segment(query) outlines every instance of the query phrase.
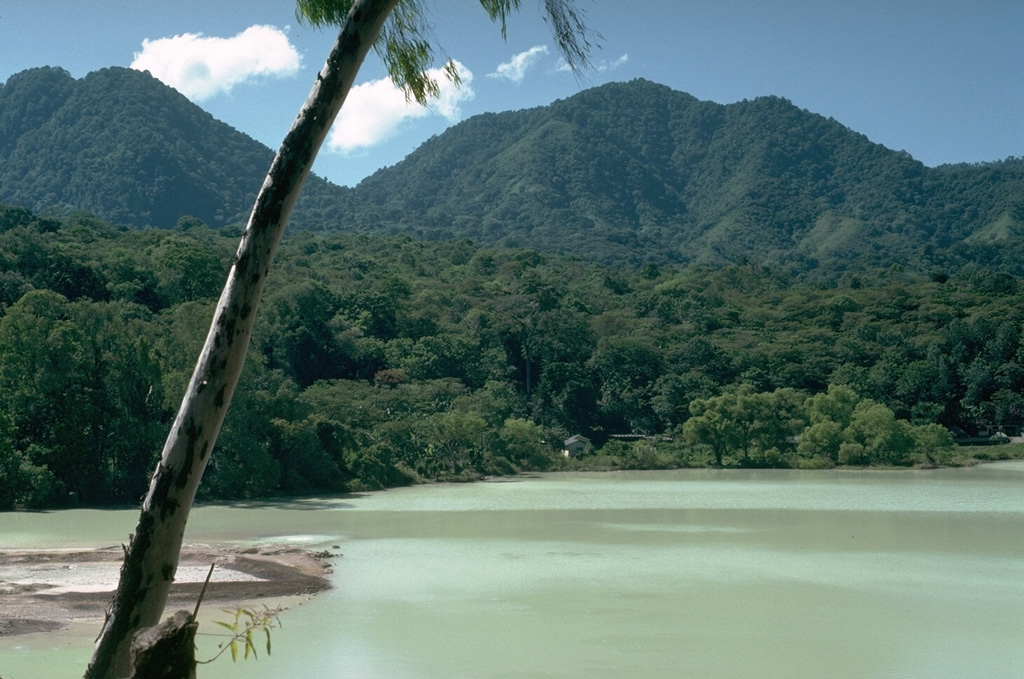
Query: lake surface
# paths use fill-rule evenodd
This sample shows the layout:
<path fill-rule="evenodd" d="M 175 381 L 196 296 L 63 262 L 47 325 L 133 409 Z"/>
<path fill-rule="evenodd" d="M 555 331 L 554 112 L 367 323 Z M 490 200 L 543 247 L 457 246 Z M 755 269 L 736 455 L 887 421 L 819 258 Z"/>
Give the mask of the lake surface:
<path fill-rule="evenodd" d="M 787 678 L 955 678 L 1020 679 L 1024 674 L 1024 462 L 948 470 L 835 472 L 698 470 L 596 474 L 552 474 L 465 485 L 425 486 L 349 497 L 268 504 L 203 507 L 193 513 L 186 541 L 216 544 L 276 541 L 320 549 L 339 544 L 344 555 L 335 563 L 335 589 L 284 612 L 271 657 L 234 665 L 227 658 L 200 669 L 200 677 L 414 679 Z M 137 519 L 135 510 L 0 514 L 0 547 L 99 546 L 123 542 Z M 81 676 L 97 626 L 47 635 L 0 639 L 0 674 L 7 679 Z M 200 656 L 216 643 L 205 638 Z"/>

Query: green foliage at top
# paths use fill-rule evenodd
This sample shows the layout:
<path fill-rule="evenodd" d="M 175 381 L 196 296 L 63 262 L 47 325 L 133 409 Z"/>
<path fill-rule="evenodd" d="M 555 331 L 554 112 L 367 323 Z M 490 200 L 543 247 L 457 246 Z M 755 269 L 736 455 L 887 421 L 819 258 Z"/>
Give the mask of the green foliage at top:
<path fill-rule="evenodd" d="M 306 21 L 315 26 L 321 27 L 329 25 L 341 25 L 356 0 L 296 0 L 296 17 L 301 21 Z"/>
<path fill-rule="evenodd" d="M 423 105 L 439 93 L 439 85 L 428 73 L 434 62 L 435 37 L 419 3 L 414 0 L 402 0 L 396 4 L 384 25 L 380 35 L 374 45 L 375 52 L 382 60 L 392 81 L 406 93 L 407 97 Z M 315 26 L 342 25 L 355 0 L 297 0 L 297 17 Z M 444 73 L 453 82 L 458 82 L 458 74 L 453 62 L 448 59 Z"/>
<path fill-rule="evenodd" d="M 436 37 L 421 2 L 417 0 L 399 0 L 390 14 L 373 48 L 383 62 L 392 81 L 406 92 L 407 97 L 423 105 L 439 94 L 439 86 L 428 72 L 435 62 Z M 584 12 L 575 6 L 574 0 L 544 0 L 544 18 L 550 25 L 555 42 L 570 68 L 576 72 L 587 66 L 591 33 L 584 23 Z M 297 17 L 316 26 L 342 25 L 354 4 L 354 0 L 297 0 Z M 500 23 L 502 39 L 507 36 L 507 17 L 520 8 L 520 0 L 480 0 L 481 5 L 491 19 Z M 443 71 L 448 79 L 458 84 L 459 76 L 455 63 L 447 58 Z"/>
<path fill-rule="evenodd" d="M 826 286 L 795 283 L 776 269 L 746 264 L 717 268 L 668 265 L 621 269 L 522 249 L 478 248 L 469 241 L 421 243 L 410 238 L 301 232 L 285 239 L 261 309 L 244 373 L 200 491 L 206 499 L 323 493 L 568 466 L 645 468 L 687 465 L 798 466 L 938 464 L 955 461 L 946 427 L 955 426 L 981 439 L 999 429 L 1012 433 L 1024 424 L 1024 288 L 1017 277 L 971 266 L 939 279 L 892 269 Z M 0 507 L 133 504 L 143 492 L 209 327 L 217 295 L 238 236 L 186 218 L 173 230 L 125 230 L 83 214 L 63 220 L 43 219 L 22 208 L 0 208 Z M 562 461 L 561 442 L 574 433 L 589 437 L 599 451 L 589 459 Z"/>

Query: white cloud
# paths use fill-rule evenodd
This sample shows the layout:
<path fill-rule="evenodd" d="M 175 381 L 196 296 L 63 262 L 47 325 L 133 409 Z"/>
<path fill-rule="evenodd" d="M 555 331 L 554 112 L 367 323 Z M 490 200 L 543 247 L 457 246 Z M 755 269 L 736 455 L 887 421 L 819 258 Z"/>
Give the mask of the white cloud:
<path fill-rule="evenodd" d="M 629 58 L 628 54 L 624 54 L 606 66 L 610 70 L 614 70 L 628 62 Z"/>
<path fill-rule="evenodd" d="M 363 83 L 352 88 L 331 131 L 328 141 L 328 148 L 337 151 L 348 152 L 378 144 L 392 135 L 406 119 L 427 117 L 432 114 L 438 114 L 453 122 L 461 118 L 460 103 L 472 99 L 474 92 L 470 85 L 474 75 L 463 65 L 455 61 L 462 85 L 457 86 L 446 78 L 442 69 L 431 69 L 428 74 L 439 84 L 440 94 L 427 106 L 422 106 L 413 101 L 407 101 L 404 93 L 387 78 Z"/>
<path fill-rule="evenodd" d="M 612 61 L 602 59 L 596 62 L 592 63 L 593 70 L 599 73 L 614 70 L 627 63 L 629 59 L 628 54 L 624 54 Z M 559 63 L 555 70 L 561 72 L 571 72 L 572 70 L 568 64 L 564 59 L 560 59 Z"/>
<path fill-rule="evenodd" d="M 495 72 L 488 74 L 488 77 L 505 79 L 515 83 L 520 83 L 524 79 L 527 70 L 537 62 L 542 55 L 548 54 L 548 46 L 540 45 L 515 55 L 507 62 L 499 64 Z"/>
<path fill-rule="evenodd" d="M 143 41 L 141 52 L 136 53 L 131 69 L 147 70 L 155 77 L 195 101 L 204 100 L 222 92 L 229 92 L 233 86 L 260 76 L 286 76 L 295 74 L 299 68 L 301 59 L 296 49 L 291 45 L 285 32 L 273 26 L 255 25 L 231 38 L 205 37 L 201 34 L 188 33 L 168 38 Z"/>

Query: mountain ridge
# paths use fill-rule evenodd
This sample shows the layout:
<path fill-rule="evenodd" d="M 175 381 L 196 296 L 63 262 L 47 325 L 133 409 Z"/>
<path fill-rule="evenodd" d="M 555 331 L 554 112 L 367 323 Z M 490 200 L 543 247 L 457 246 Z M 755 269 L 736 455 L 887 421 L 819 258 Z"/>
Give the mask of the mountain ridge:
<path fill-rule="evenodd" d="M 526 224 L 497 240 L 497 244 L 522 245 L 527 233 L 535 245 L 546 240 L 543 223 L 508 202 L 520 202 L 526 193 L 555 210 L 568 207 L 575 234 L 612 229 L 604 237 L 623 246 L 611 258 L 630 259 L 627 249 L 669 245 L 670 259 L 721 263 L 751 256 L 776 264 L 816 258 L 858 254 L 827 246 L 881 238 L 889 248 L 901 237 L 926 238 L 932 247 L 946 248 L 989 222 L 981 222 L 959 235 L 950 223 L 941 224 L 934 203 L 947 201 L 948 188 L 941 186 L 945 170 L 928 168 L 905 153 L 891 151 L 831 119 L 807 112 L 776 96 L 724 105 L 706 102 L 645 80 L 604 85 L 543 107 L 516 114 L 534 119 L 511 144 L 484 153 L 496 161 L 453 169 L 444 178 L 450 185 L 462 176 L 474 178 L 476 192 L 423 182 L 437 164 L 453 165 L 453 157 L 472 156 L 470 127 L 482 121 L 470 119 L 425 143 L 401 163 L 373 174 L 356 187 L 360 197 L 387 209 L 388 215 L 415 215 L 423 237 L 448 226 L 428 218 L 459 218 L 451 206 L 460 201 L 476 201 L 484 214 L 478 230 L 455 234 L 493 245 L 486 221 Z M 565 156 L 582 148 L 591 149 L 590 157 L 576 164 L 575 188 L 566 192 Z M 1007 199 L 1019 213 L 1022 174 L 1019 161 L 1013 169 L 1013 195 Z M 858 232 L 804 240 L 805 235 L 819 234 L 830 224 L 842 224 Z M 414 172 L 419 178 L 418 190 L 388 193 L 387 186 L 410 183 Z M 424 227 L 420 206 L 409 204 L 418 195 L 431 196 Z M 1007 221 L 1007 232 L 1020 233 L 1021 219 L 996 216 Z M 539 248 L 570 255 L 571 248 L 550 243 Z M 984 174 L 985 169 L 960 168 L 963 174 Z M 524 151 L 537 138 L 544 145 Z"/>
<path fill-rule="evenodd" d="M 470 239 L 482 246 L 521 247 L 636 267 L 648 261 L 716 265 L 747 260 L 794 271 L 834 277 L 845 271 L 899 265 L 925 270 L 980 265 L 1021 273 L 1024 226 L 1024 159 L 928 168 L 905 152 L 891 150 L 833 120 L 797 107 L 783 97 L 767 96 L 726 105 L 703 101 L 660 84 L 641 79 L 591 88 L 546 106 L 474 116 L 425 141 L 401 162 L 373 173 L 352 189 L 311 177 L 293 217 L 293 228 L 407 235 L 422 239 Z M 217 120 L 148 74 L 119 68 L 103 69 L 76 81 L 62 69 L 44 68 L 17 73 L 0 88 L 0 200 L 40 212 L 86 210 L 127 225 L 169 227 L 188 214 L 215 226 L 243 222 L 272 157 L 270 149 Z"/>

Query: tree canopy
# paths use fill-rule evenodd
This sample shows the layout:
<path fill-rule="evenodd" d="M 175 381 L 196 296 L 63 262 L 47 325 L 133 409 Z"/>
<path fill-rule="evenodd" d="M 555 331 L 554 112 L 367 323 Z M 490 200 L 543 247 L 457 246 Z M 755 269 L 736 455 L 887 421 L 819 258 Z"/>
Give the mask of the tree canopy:
<path fill-rule="evenodd" d="M 459 478 L 557 466 L 561 440 L 577 432 L 592 438 L 607 465 L 625 465 L 629 453 L 612 435 L 651 436 L 665 465 L 925 464 L 950 460 L 950 451 L 929 456 L 916 447 L 890 454 L 887 447 L 905 436 L 867 440 L 865 422 L 892 427 L 954 426 L 971 434 L 1024 425 L 1021 280 L 968 266 L 942 282 L 893 270 L 827 287 L 792 282 L 777 270 L 745 264 L 719 270 L 674 266 L 622 269 L 519 249 L 481 249 L 467 242 L 418 242 L 408 237 L 301 233 L 284 240 L 239 388 L 199 494 L 208 500 L 376 488 L 430 479 Z M 76 506 L 130 502 L 142 493 L 161 438 L 181 400 L 213 310 L 217 285 L 182 285 L 180 261 L 216 281 L 231 262 L 234 234 L 185 219 L 179 230 L 123 230 L 84 215 L 62 220 L 43 219 L 23 210 L 4 207 L 0 216 L 0 389 L 6 472 L 0 472 L 0 502 L 5 506 Z M 692 430 L 739 406 L 759 423 L 744 440 L 725 430 L 719 440 Z M 854 426 L 853 411 L 866 399 L 889 410 L 863 410 Z"/>

